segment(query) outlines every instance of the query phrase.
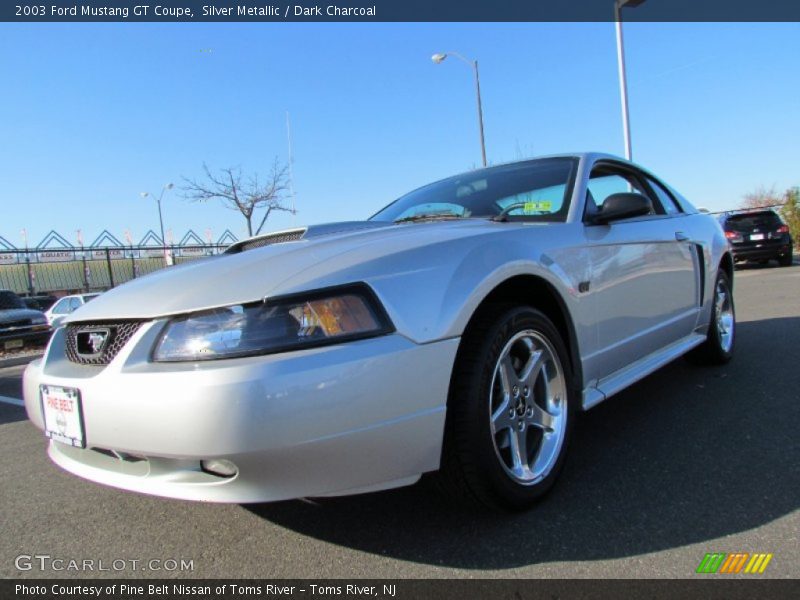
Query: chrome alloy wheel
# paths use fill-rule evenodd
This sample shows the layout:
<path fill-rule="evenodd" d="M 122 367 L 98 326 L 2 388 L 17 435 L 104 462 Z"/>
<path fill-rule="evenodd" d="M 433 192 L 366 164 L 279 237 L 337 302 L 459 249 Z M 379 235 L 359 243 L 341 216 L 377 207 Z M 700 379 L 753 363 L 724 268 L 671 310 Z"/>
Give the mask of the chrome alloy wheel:
<path fill-rule="evenodd" d="M 722 278 L 717 281 L 715 296 L 715 313 L 717 333 L 719 340 L 719 344 L 722 350 L 727 353 L 731 351 L 734 335 L 735 322 L 731 297 L 729 288 L 727 284 Z"/>
<path fill-rule="evenodd" d="M 545 478 L 557 462 L 565 437 L 567 421 L 567 387 L 565 373 L 555 350 L 547 339 L 534 330 L 523 330 L 514 335 L 503 348 L 495 367 L 492 379 L 489 416 L 492 437 L 496 455 L 507 474 L 517 483 L 530 486 Z"/>

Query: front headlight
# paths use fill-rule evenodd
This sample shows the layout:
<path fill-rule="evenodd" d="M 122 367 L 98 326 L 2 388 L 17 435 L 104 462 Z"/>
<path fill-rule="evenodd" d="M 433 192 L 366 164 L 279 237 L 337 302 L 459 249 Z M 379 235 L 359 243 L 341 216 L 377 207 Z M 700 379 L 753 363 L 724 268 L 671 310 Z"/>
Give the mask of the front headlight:
<path fill-rule="evenodd" d="M 279 352 L 382 335 L 394 331 L 391 323 L 371 289 L 364 285 L 353 285 L 345 287 L 331 288 L 306 294 L 284 297 L 259 303 L 225 307 L 174 318 L 166 327 L 153 353 L 153 360 L 161 362 L 208 360 Z"/>

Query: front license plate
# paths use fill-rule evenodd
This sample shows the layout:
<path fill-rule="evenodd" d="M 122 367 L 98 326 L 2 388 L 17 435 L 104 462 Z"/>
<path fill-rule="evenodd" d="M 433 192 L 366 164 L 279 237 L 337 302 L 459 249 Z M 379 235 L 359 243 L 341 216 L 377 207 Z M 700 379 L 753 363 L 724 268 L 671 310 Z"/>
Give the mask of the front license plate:
<path fill-rule="evenodd" d="M 5 350 L 22 348 L 25 342 L 21 339 L 18 340 L 12 340 L 4 342 L 4 348 Z"/>
<path fill-rule="evenodd" d="M 83 418 L 80 394 L 79 389 L 48 385 L 40 385 L 40 395 L 46 436 L 56 441 L 81 448 L 85 448 Z"/>
<path fill-rule="evenodd" d="M 764 234 L 753 234 L 749 236 L 751 241 L 763 240 L 764 238 Z"/>

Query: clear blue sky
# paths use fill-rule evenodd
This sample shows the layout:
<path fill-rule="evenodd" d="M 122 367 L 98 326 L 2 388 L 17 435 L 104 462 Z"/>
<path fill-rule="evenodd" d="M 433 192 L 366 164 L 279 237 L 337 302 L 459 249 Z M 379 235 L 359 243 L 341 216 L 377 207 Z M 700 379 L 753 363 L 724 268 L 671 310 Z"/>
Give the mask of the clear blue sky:
<path fill-rule="evenodd" d="M 106 227 L 121 239 L 128 228 L 137 242 L 148 229 L 159 229 L 155 202 L 140 199 L 139 192 L 200 175 L 203 161 L 213 168 L 241 165 L 246 172 L 266 172 L 275 156 L 287 159 L 285 111 L 290 111 L 293 133 L 298 225 L 365 217 L 407 190 L 476 165 L 480 162 L 472 76 L 467 66 L 452 59 L 435 66 L 429 58 L 433 52 L 454 50 L 480 61 L 488 155 L 491 162 L 572 150 L 623 151 L 613 23 L 573 24 L 88 24 L 26 25 L 0 24 L 0 208 L 0 235 L 21 246 L 20 228 L 26 228 L 33 246 L 52 228 L 72 240 L 80 227 L 88 243 Z M 737 206 L 743 194 L 762 184 L 781 190 L 800 183 L 800 24 L 688 24 L 626 23 L 626 38 L 634 159 L 656 172 L 700 206 L 717 209 Z M 165 222 L 178 239 L 190 228 L 218 236 L 228 227 L 242 238 L 244 222 L 240 215 L 215 204 L 191 204 L 173 190 L 164 197 Z M 292 216 L 280 214 L 267 225 L 270 230 L 292 225 Z"/>

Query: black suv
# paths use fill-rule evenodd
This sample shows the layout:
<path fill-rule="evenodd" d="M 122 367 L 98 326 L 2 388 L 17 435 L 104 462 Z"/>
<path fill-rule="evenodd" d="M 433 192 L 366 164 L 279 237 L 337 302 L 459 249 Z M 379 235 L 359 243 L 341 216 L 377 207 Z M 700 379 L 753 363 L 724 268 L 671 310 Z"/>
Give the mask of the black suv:
<path fill-rule="evenodd" d="M 781 266 L 788 266 L 792 265 L 793 243 L 788 227 L 774 211 L 763 209 L 726 214 L 720 219 L 726 237 L 732 246 L 735 262 L 746 260 L 766 263 L 771 259 L 776 259 Z"/>

